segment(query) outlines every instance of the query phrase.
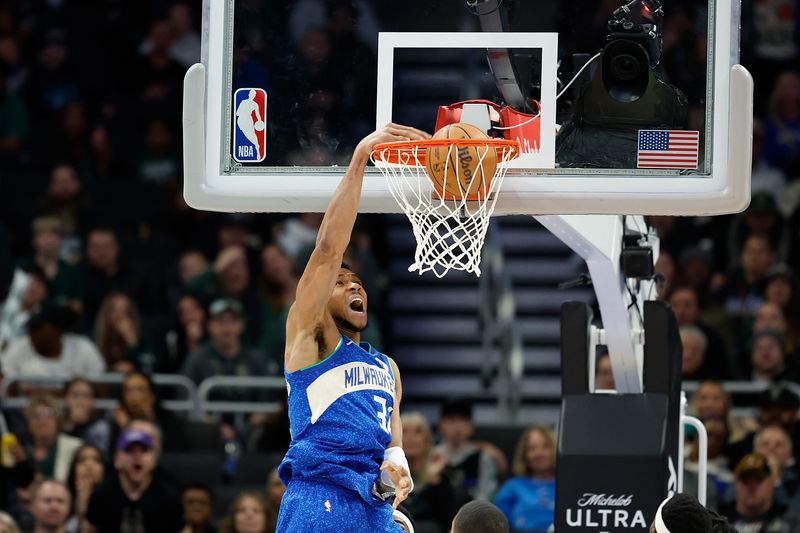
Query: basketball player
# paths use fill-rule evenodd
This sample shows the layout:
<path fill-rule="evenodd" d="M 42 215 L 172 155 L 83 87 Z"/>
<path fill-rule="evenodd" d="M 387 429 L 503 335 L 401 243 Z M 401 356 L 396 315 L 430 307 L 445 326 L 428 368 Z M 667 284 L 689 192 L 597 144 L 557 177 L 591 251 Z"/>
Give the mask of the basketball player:
<path fill-rule="evenodd" d="M 399 372 L 393 360 L 360 340 L 360 332 L 367 326 L 367 296 L 358 275 L 342 262 L 359 207 L 364 171 L 374 145 L 383 142 L 426 139 L 431 136 L 413 128 L 390 124 L 362 140 L 354 151 L 348 170 L 335 192 L 319 230 L 315 247 L 297 287 L 296 299 L 287 318 L 285 364 L 292 443 L 278 471 L 287 488 L 280 507 L 277 530 L 283 533 L 332 532 L 403 533 L 392 517 L 393 507 L 386 502 L 393 496 L 395 509 L 414 488 L 402 448 L 399 406 L 402 390 Z"/>
<path fill-rule="evenodd" d="M 254 145 L 258 160 L 261 160 L 260 148 L 256 132 L 257 124 L 261 125 L 262 121 L 258 107 L 255 101 L 256 91 L 251 89 L 249 92 L 249 98 L 241 101 L 236 110 L 237 121 L 237 125 L 247 139 Z M 252 115 L 254 112 L 256 116 L 256 120 L 254 122 Z"/>

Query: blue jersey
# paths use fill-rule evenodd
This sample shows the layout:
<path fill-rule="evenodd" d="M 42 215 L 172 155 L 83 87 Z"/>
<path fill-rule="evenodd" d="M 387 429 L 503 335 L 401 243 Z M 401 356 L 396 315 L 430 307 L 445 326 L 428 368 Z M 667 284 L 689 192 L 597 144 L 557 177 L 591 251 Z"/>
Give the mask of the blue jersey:
<path fill-rule="evenodd" d="M 325 359 L 307 368 L 286 374 L 290 425 L 292 440 L 288 451 L 279 468 L 279 476 L 287 486 L 292 479 L 312 480 L 319 479 L 358 493 L 367 502 L 377 504 L 384 503 L 374 496 L 373 487 L 378 480 L 385 450 L 391 441 L 391 426 L 390 419 L 395 400 L 395 378 L 388 358 L 365 342 L 359 346 L 343 334 L 335 351 Z"/>

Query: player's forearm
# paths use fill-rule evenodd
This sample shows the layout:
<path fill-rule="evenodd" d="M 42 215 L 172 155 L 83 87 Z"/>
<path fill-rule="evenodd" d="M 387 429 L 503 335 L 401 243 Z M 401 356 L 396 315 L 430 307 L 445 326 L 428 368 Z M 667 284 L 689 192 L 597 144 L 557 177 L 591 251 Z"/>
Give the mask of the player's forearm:
<path fill-rule="evenodd" d="M 345 175 L 337 188 L 327 209 L 318 233 L 316 246 L 318 250 L 333 255 L 343 255 L 345 250 L 348 245 L 359 207 L 364 173 L 367 161 L 368 155 L 357 149 L 354 153 L 351 162 Z"/>

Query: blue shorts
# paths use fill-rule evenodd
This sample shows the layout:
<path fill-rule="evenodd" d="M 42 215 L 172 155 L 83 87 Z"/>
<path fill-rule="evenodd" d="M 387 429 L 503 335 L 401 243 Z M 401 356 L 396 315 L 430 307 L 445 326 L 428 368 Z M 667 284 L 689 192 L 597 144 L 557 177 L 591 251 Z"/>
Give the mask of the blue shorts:
<path fill-rule="evenodd" d="M 392 508 L 390 504 L 377 502 L 373 505 L 364 501 L 357 493 L 323 481 L 294 479 L 290 481 L 281 503 L 276 530 L 283 533 L 404 533 L 402 528 L 392 519 Z"/>

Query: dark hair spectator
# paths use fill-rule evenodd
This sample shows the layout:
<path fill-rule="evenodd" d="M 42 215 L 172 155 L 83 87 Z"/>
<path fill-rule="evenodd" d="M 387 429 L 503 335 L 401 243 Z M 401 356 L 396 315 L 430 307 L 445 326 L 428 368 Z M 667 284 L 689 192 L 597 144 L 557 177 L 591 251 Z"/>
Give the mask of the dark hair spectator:
<path fill-rule="evenodd" d="M 39 394 L 32 397 L 25 408 L 24 412 L 27 430 L 25 441 L 27 445 L 27 453 L 31 458 L 36 466 L 37 471 L 41 476 L 54 478 L 62 482 L 66 481 L 71 463 L 74 455 L 83 442 L 79 439 L 66 434 L 62 431 L 63 421 L 60 405 L 52 396 Z"/>
<path fill-rule="evenodd" d="M 72 505 L 72 513 L 75 528 L 78 529 L 85 518 L 92 492 L 104 481 L 106 470 L 103 450 L 91 444 L 83 444 L 74 454 L 67 479 L 67 486 L 71 495 Z"/>
<path fill-rule="evenodd" d="M 267 507 L 263 500 L 257 493 L 251 492 L 243 492 L 234 500 L 226 517 L 220 529 L 220 533 L 265 533 L 268 531 L 267 526 L 269 519 L 267 515 Z"/>
<path fill-rule="evenodd" d="M 615 390 L 616 388 L 610 356 L 609 352 L 603 352 L 597 357 L 595 365 L 595 390 Z"/>
<path fill-rule="evenodd" d="M 171 370 L 178 372 L 184 364 L 189 354 L 199 350 L 206 342 L 208 338 L 206 309 L 202 302 L 195 296 L 190 294 L 184 294 L 179 297 L 176 305 L 175 322 L 172 328 L 167 334 L 166 341 L 168 360 L 166 364 Z"/>
<path fill-rule="evenodd" d="M 185 527 L 180 531 L 183 533 L 215 533 L 216 529 L 213 523 L 214 509 L 214 494 L 211 488 L 204 484 L 191 484 L 184 487 L 181 497 Z"/>
<path fill-rule="evenodd" d="M 64 431 L 68 434 L 78 438 L 102 450 L 109 450 L 111 434 L 111 427 L 109 421 L 101 415 L 95 408 L 94 402 L 95 398 L 95 389 L 91 382 L 86 379 L 78 377 L 72 379 L 65 384 L 63 391 L 63 396 L 65 408 L 64 425 Z"/>
<path fill-rule="evenodd" d="M 278 467 L 275 467 L 270 470 L 267 479 L 266 499 L 265 500 L 268 518 L 267 529 L 269 533 L 276 533 L 277 520 L 283 496 L 286 490 L 286 486 L 280 478 L 278 474 Z"/>
<path fill-rule="evenodd" d="M 147 374 L 154 373 L 160 366 L 152 349 L 150 349 L 143 335 L 138 307 L 128 294 L 116 291 L 108 294 L 104 299 L 99 309 L 94 326 L 95 341 L 103 357 L 110 372 L 127 373 L 135 370 L 139 370 Z"/>
<path fill-rule="evenodd" d="M 495 497 L 494 502 L 513 526 L 515 531 L 539 532 L 548 530 L 553 523 L 555 512 L 555 476 L 556 446 L 555 439 L 549 429 L 539 426 L 534 426 L 527 429 L 522 435 L 517 445 L 512 465 L 512 473 L 514 477 L 503 484 Z"/>

